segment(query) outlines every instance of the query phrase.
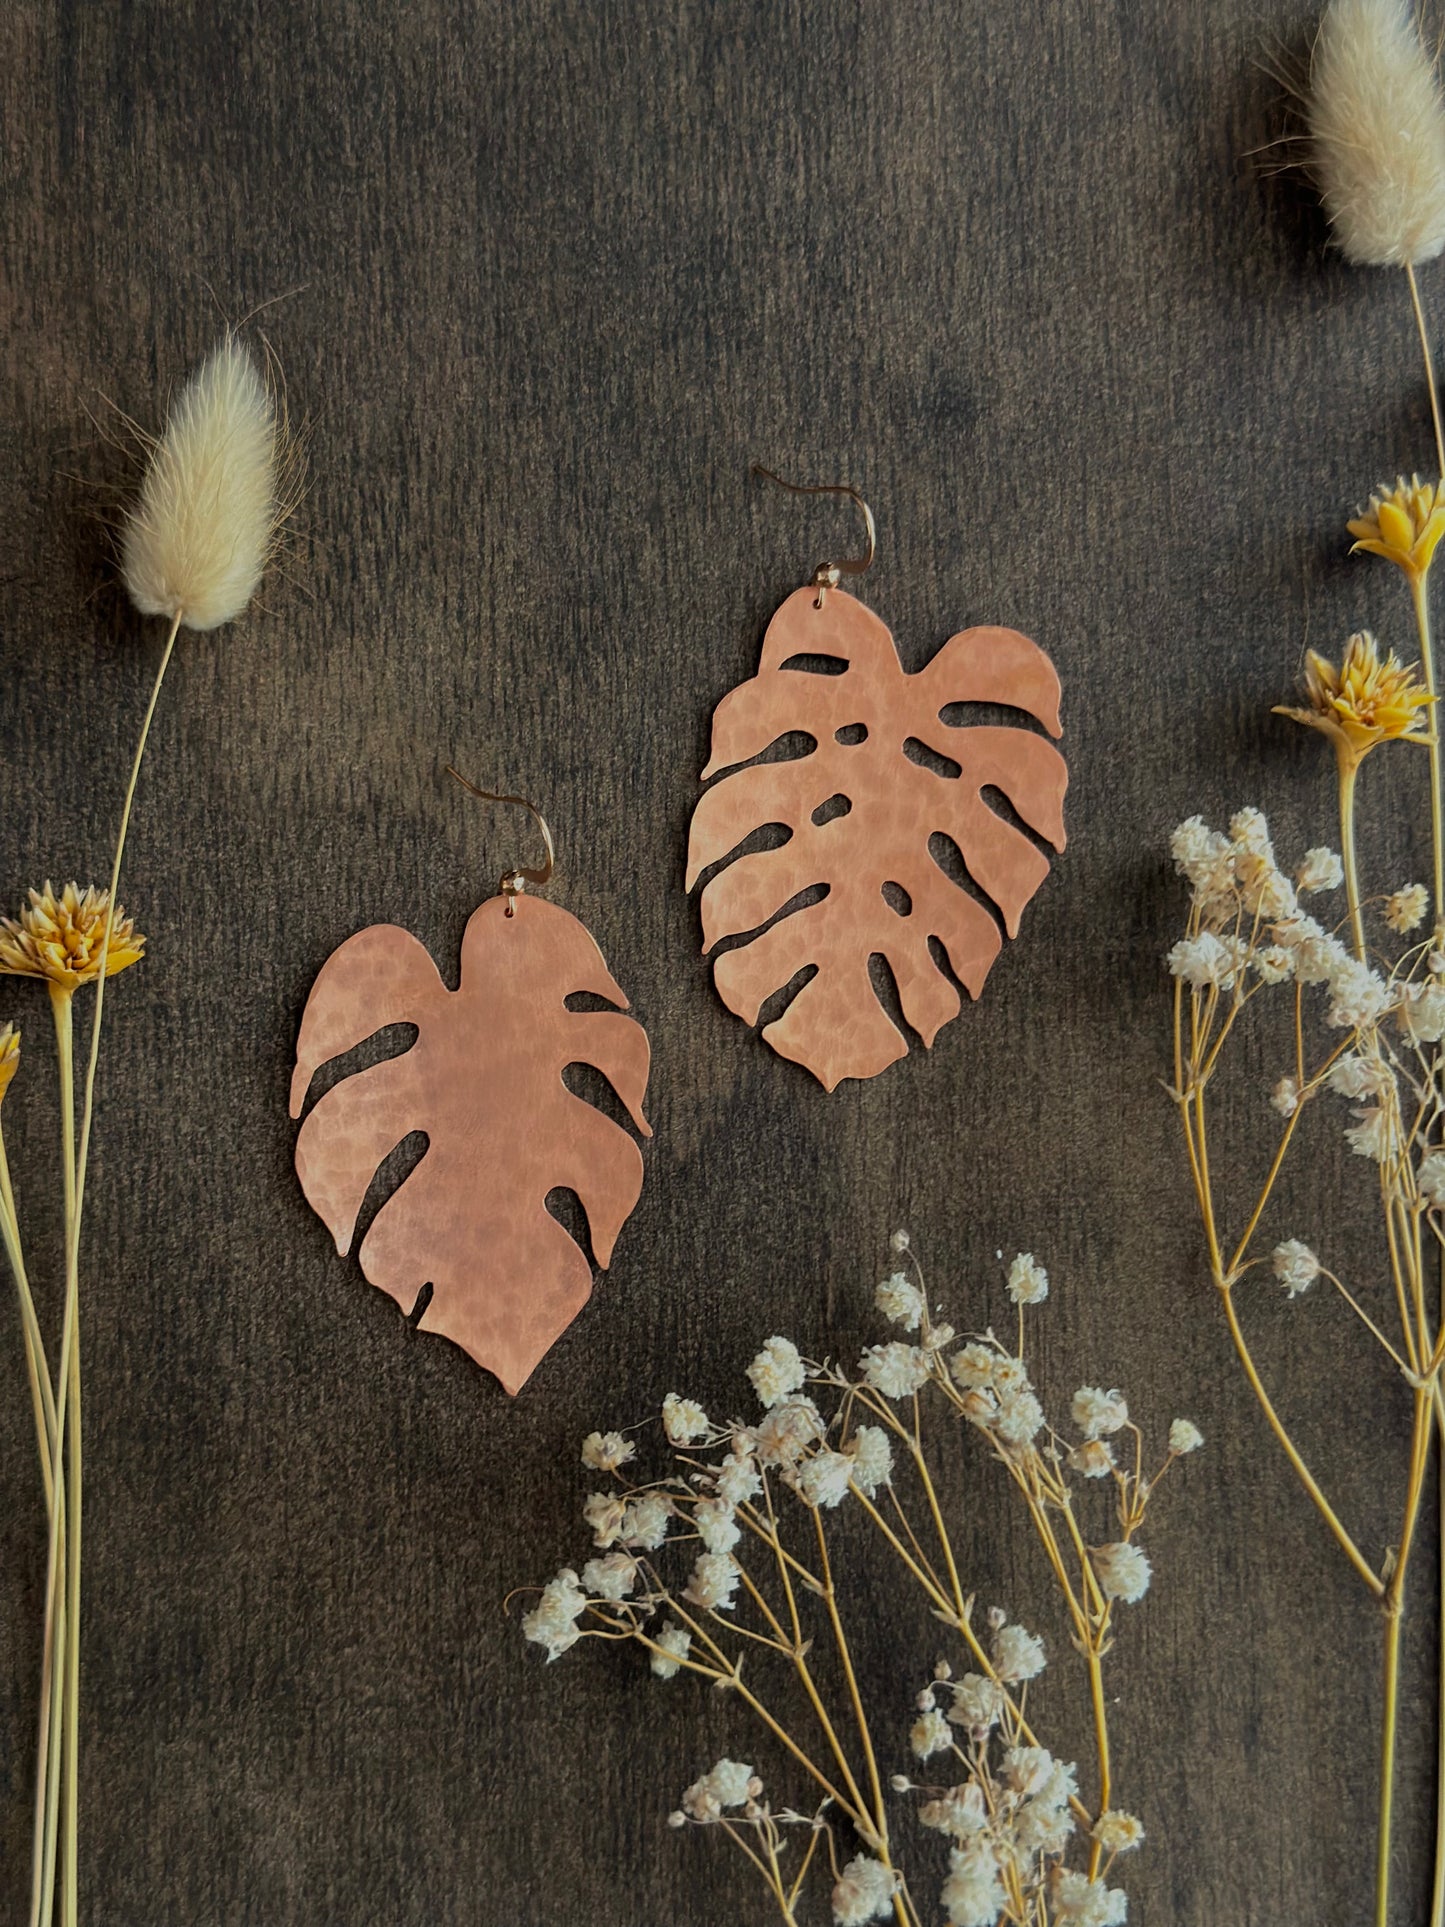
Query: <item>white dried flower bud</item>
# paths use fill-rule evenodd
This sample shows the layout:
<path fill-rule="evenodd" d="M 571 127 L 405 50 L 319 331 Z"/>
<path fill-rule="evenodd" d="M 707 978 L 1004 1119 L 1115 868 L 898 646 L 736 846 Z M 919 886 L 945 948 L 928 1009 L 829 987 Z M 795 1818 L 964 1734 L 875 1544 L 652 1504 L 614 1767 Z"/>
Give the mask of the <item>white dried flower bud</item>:
<path fill-rule="evenodd" d="M 969 1344 L 950 1361 L 950 1370 L 959 1387 L 965 1391 L 988 1387 L 991 1383 L 996 1354 L 986 1345 L 975 1342 Z"/>
<path fill-rule="evenodd" d="M 1123 1891 L 1106 1887 L 1102 1880 L 1089 1878 L 1084 1872 L 1060 1866 L 1053 1871 L 1050 1888 L 1054 1921 L 1066 1927 L 1121 1927 L 1127 1918 L 1127 1898 Z"/>
<path fill-rule="evenodd" d="M 691 1786 L 683 1795 L 682 1806 L 689 1816 L 698 1821 L 716 1821 L 724 1809 L 739 1807 L 761 1790 L 761 1784 L 750 1766 L 721 1758 L 709 1772 Z"/>
<path fill-rule="evenodd" d="M 909 1233 L 904 1230 L 897 1230 L 890 1236 L 890 1248 L 895 1255 L 901 1255 L 910 1249 L 911 1242 Z"/>
<path fill-rule="evenodd" d="M 1119 1391 L 1083 1386 L 1075 1393 L 1071 1406 L 1071 1419 L 1088 1440 L 1116 1433 L 1128 1423 L 1128 1408 L 1126 1400 Z"/>
<path fill-rule="evenodd" d="M 893 1914 L 893 1899 L 898 1883 L 898 1875 L 868 1855 L 859 1855 L 847 1863 L 832 1890 L 831 1898 L 834 1921 L 841 1927 L 862 1927 L 865 1923 Z"/>
<path fill-rule="evenodd" d="M 565 1567 L 544 1587 L 538 1606 L 524 1616 L 521 1623 L 525 1639 L 545 1647 L 549 1664 L 575 1644 L 581 1636 L 576 1623 L 587 1607 L 587 1600 L 579 1585 L 577 1572 Z"/>
<path fill-rule="evenodd" d="M 1252 960 L 1255 970 L 1264 983 L 1273 985 L 1288 980 L 1294 974 L 1295 962 L 1292 952 L 1279 944 L 1273 944 L 1255 953 Z"/>
<path fill-rule="evenodd" d="M 634 1549 L 655 1550 L 664 1543 L 673 1511 L 672 1500 L 659 1490 L 644 1493 L 627 1504 L 621 1526 L 620 1535 L 624 1544 Z"/>
<path fill-rule="evenodd" d="M 948 1716 L 950 1720 L 974 1733 L 980 1733 L 992 1727 L 1001 1718 L 1005 1702 L 1004 1689 L 993 1679 L 977 1673 L 967 1673 L 952 1688 L 952 1707 Z"/>
<path fill-rule="evenodd" d="M 757 1495 L 761 1488 L 761 1478 L 750 1452 L 734 1450 L 722 1462 L 716 1472 L 714 1487 L 717 1498 L 727 1506 L 734 1507 L 747 1502 Z"/>
<path fill-rule="evenodd" d="M 897 1400 L 915 1394 L 927 1381 L 930 1369 L 929 1356 L 922 1348 L 907 1345 L 900 1341 L 867 1348 L 860 1360 L 859 1369 L 868 1384 L 888 1398 Z"/>
<path fill-rule="evenodd" d="M 1297 873 L 1296 882 L 1300 892 L 1306 894 L 1329 892 L 1338 889 L 1344 881 L 1343 865 L 1339 855 L 1325 847 L 1317 847 L 1307 852 Z"/>
<path fill-rule="evenodd" d="M 1070 1451 L 1068 1458 L 1069 1467 L 1084 1477 L 1092 1479 L 1106 1477 L 1115 1470 L 1115 1460 L 1111 1446 L 1104 1439 L 1087 1439 Z"/>
<path fill-rule="evenodd" d="M 1292 1299 L 1307 1289 L 1320 1274 L 1321 1267 L 1318 1259 L 1309 1247 L 1297 1239 L 1291 1239 L 1278 1244 L 1272 1255 L 1272 1272 Z"/>
<path fill-rule="evenodd" d="M 1206 931 L 1193 938 L 1180 939 L 1170 950 L 1166 958 L 1171 974 L 1180 978 L 1197 990 L 1215 987 L 1228 990 L 1235 984 L 1237 960 L 1233 951 L 1217 934 Z"/>
<path fill-rule="evenodd" d="M 1128 1603 L 1137 1603 L 1148 1590 L 1151 1576 L 1150 1563 L 1142 1550 L 1134 1544 L 1121 1541 L 1093 1549 L 1091 1555 L 1094 1569 L 1106 1597 Z"/>
<path fill-rule="evenodd" d="M 696 1560 L 689 1582 L 682 1595 L 685 1600 L 705 1611 L 718 1611 L 731 1609 L 740 1574 L 736 1561 L 727 1553 L 704 1553 Z"/>
<path fill-rule="evenodd" d="M 1045 1654 L 1042 1640 L 1020 1626 L 1006 1624 L 997 1631 L 993 1643 L 993 1656 L 998 1678 L 1010 1684 L 1022 1683 L 1037 1677 L 1045 1668 Z"/>
<path fill-rule="evenodd" d="M 1409 934 L 1423 922 L 1429 906 L 1429 893 L 1423 885 L 1413 884 L 1391 894 L 1385 901 L 1383 913 L 1390 928 L 1399 934 Z"/>
<path fill-rule="evenodd" d="M 626 1552 L 616 1552 L 588 1561 L 581 1574 L 581 1584 L 588 1594 L 616 1603 L 624 1599 L 634 1590 L 638 1577 L 636 1561 Z"/>
<path fill-rule="evenodd" d="M 747 1374 L 761 1403 L 769 1409 L 801 1389 L 806 1379 L 806 1368 L 796 1346 L 785 1337 L 775 1336 L 769 1339 L 750 1365 Z"/>
<path fill-rule="evenodd" d="M 604 1433 L 594 1431 L 583 1440 L 580 1462 L 589 1469 L 599 1471 L 616 1471 L 635 1457 L 635 1444 L 616 1431 Z"/>
<path fill-rule="evenodd" d="M 688 1816 L 682 1809 L 674 1809 L 667 1817 L 667 1824 L 670 1828 L 679 1829 L 687 1826 Z"/>
<path fill-rule="evenodd" d="M 1020 1253 L 1014 1258 L 1008 1272 L 1007 1287 L 1009 1297 L 1015 1305 L 1033 1305 L 1041 1302 L 1047 1298 L 1049 1287 L 1047 1272 L 1035 1259 L 1032 1253 Z"/>
<path fill-rule="evenodd" d="M 879 1310 L 892 1322 L 910 1331 L 918 1329 L 924 1313 L 923 1297 L 919 1287 L 902 1272 L 895 1272 L 881 1281 L 875 1291 L 875 1302 Z"/>
<path fill-rule="evenodd" d="M 922 1714 L 909 1731 L 910 1746 L 916 1757 L 922 1760 L 950 1747 L 953 1742 L 946 1717 L 934 1707 Z"/>
<path fill-rule="evenodd" d="M 1203 1434 L 1193 1422 L 1184 1418 L 1178 1418 L 1172 1422 L 1169 1434 L 1169 1451 L 1177 1455 L 1186 1455 L 1201 1448 L 1204 1442 Z"/>
<path fill-rule="evenodd" d="M 1092 1830 L 1092 1836 L 1109 1855 L 1138 1850 L 1145 1837 L 1144 1828 L 1136 1817 L 1122 1810 L 1109 1809 L 1099 1815 Z"/>
<path fill-rule="evenodd" d="M 1345 1136 L 1355 1154 L 1383 1164 L 1393 1159 L 1400 1149 L 1400 1136 L 1393 1107 L 1384 1105 L 1356 1110 L 1353 1114 L 1357 1122 L 1345 1130 Z"/>
<path fill-rule="evenodd" d="M 1332 1092 L 1349 1099 L 1366 1099 L 1378 1102 L 1394 1092 L 1395 1082 L 1393 1071 L 1378 1053 L 1367 1057 L 1351 1051 L 1338 1059 L 1327 1075 L 1326 1081 Z"/>
<path fill-rule="evenodd" d="M 657 1635 L 655 1643 L 661 1650 L 651 1654 L 651 1672 L 660 1679 L 667 1680 L 676 1676 L 690 1653 L 691 1633 L 669 1620 Z"/>
<path fill-rule="evenodd" d="M 1401 990 L 1402 1001 L 1399 1016 L 1400 1025 L 1408 1039 L 1415 1044 L 1433 1044 L 1445 1039 L 1445 986 L 1437 981 L 1404 985 Z M 1432 959 L 1432 971 L 1436 960 Z"/>
<path fill-rule="evenodd" d="M 740 1529 L 735 1519 L 733 1507 L 719 1497 L 700 1500 L 694 1509 L 694 1524 L 705 1547 L 709 1552 L 724 1553 L 731 1552 L 740 1539 Z"/>
<path fill-rule="evenodd" d="M 1281 1078 L 1271 1092 L 1270 1103 L 1282 1117 L 1289 1118 L 1299 1107 L 1299 1087 L 1295 1078 L 1290 1075 Z"/>
<path fill-rule="evenodd" d="M 853 1460 L 853 1480 L 866 1497 L 872 1498 L 880 1487 L 890 1484 L 893 1464 L 891 1441 L 883 1428 L 860 1423 L 850 1444 Z"/>
<path fill-rule="evenodd" d="M 1412 8 L 1403 0 L 1331 0 L 1319 27 L 1311 63 L 1307 109 L 1312 165 L 1336 243 L 1349 261 L 1358 265 L 1399 266 L 1432 260 L 1445 248 L 1445 113 L 1432 60 L 1423 45 Z"/>
<path fill-rule="evenodd" d="M 1418 1172 L 1418 1183 L 1420 1194 L 1428 1204 L 1436 1208 L 1445 1207 L 1445 1149 L 1437 1147 L 1429 1152 L 1421 1161 Z"/>
<path fill-rule="evenodd" d="M 996 1850 L 986 1835 L 980 1833 L 960 1846 L 950 1849 L 950 1873 L 943 1885 L 941 1896 L 950 1927 L 993 1927 L 1010 1904 L 1000 1881 Z"/>
<path fill-rule="evenodd" d="M 604 1550 L 615 1544 L 621 1533 L 626 1509 L 625 1500 L 615 1493 L 604 1492 L 589 1495 L 583 1505 L 583 1517 L 593 1534 L 594 1545 Z"/>
<path fill-rule="evenodd" d="M 662 1422 L 668 1442 L 677 1447 L 685 1447 L 705 1438 L 710 1429 L 708 1417 L 699 1404 L 669 1391 L 662 1405 Z"/>
<path fill-rule="evenodd" d="M 807 1502 L 817 1508 L 836 1508 L 847 1495 L 854 1472 L 854 1462 L 851 1455 L 823 1449 L 805 1459 L 797 1476 L 797 1488 Z"/>

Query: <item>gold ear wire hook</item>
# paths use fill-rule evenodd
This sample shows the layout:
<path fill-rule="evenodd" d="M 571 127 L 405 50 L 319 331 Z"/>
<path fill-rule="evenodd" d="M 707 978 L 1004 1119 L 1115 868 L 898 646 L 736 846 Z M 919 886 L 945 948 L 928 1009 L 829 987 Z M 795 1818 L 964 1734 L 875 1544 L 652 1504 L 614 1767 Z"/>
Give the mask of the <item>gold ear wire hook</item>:
<path fill-rule="evenodd" d="M 845 495 L 855 502 L 864 517 L 867 539 L 867 551 L 865 556 L 821 563 L 814 573 L 813 582 L 818 591 L 815 607 L 822 608 L 825 589 L 837 586 L 842 575 L 861 575 L 872 565 L 876 550 L 876 535 L 874 519 L 868 504 L 856 487 L 848 484 L 830 485 L 802 485 L 791 483 L 760 464 L 754 463 L 751 469 L 752 474 L 764 477 L 788 492 L 804 495 L 833 494 Z"/>
<path fill-rule="evenodd" d="M 545 819 L 532 803 L 522 796 L 485 791 L 472 783 L 450 764 L 444 768 L 463 788 L 479 799 L 522 807 L 531 814 L 542 836 L 546 851 L 546 865 L 540 869 L 515 868 L 504 875 L 500 882 L 501 893 L 508 899 L 505 914 L 510 917 L 514 914 L 514 898 L 523 892 L 528 882 L 542 888 L 550 881 L 555 869 L 555 853 L 551 834 Z"/>

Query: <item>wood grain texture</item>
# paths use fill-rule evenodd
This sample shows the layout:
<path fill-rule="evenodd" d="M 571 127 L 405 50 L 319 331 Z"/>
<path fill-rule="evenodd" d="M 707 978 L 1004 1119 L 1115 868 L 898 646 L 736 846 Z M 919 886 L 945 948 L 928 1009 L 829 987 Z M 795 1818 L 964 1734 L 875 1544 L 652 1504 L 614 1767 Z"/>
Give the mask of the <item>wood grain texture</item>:
<path fill-rule="evenodd" d="M 726 1706 L 590 1648 L 545 1671 L 524 1651 L 504 1595 L 580 1554 L 581 1434 L 644 1416 L 672 1388 L 741 1410 L 743 1363 L 773 1329 L 843 1355 L 875 1333 L 869 1302 L 892 1226 L 909 1225 L 962 1323 L 997 1311 L 997 1250 L 1034 1249 L 1051 1268 L 1039 1374 L 1052 1393 L 1117 1382 L 1155 1426 L 1189 1413 L 1210 1437 L 1153 1535 L 1157 1580 L 1114 1655 L 1118 1784 L 1149 1827 L 1130 1918 L 1151 1927 L 1358 1922 L 1369 1893 L 1376 1635 L 1353 1581 L 1267 1441 L 1209 1297 L 1168 1102 L 1162 953 L 1179 913 L 1159 847 L 1183 814 L 1267 803 L 1288 850 L 1329 836 L 1331 779 L 1318 745 L 1270 715 L 1301 655 L 1367 620 L 1403 644 L 1406 612 L 1374 568 L 1344 561 L 1343 519 L 1379 477 L 1426 464 L 1429 440 L 1404 289 L 1331 260 L 1307 200 L 1244 162 L 1279 126 L 1261 46 L 1299 43 L 1307 10 L 1254 0 L 863 5 L 862 0 L 526 0 L 272 6 L 18 0 L 0 14 L 0 530 L 1 888 L 101 874 L 159 636 L 122 606 L 88 508 L 108 402 L 151 425 L 227 314 L 300 287 L 264 317 L 311 435 L 314 481 L 289 574 L 236 629 L 185 644 L 155 728 L 124 893 L 152 949 L 113 989 L 87 1246 L 86 1922 L 373 1926 L 739 1927 L 768 1918 L 754 1875 L 712 1839 L 668 1834 L 662 1816 L 719 1750 L 789 1777 Z M 768 616 L 839 538 L 839 506 L 791 503 L 747 480 L 755 459 L 800 478 L 857 480 L 879 515 L 879 560 L 861 588 L 914 669 L 969 622 L 1017 625 L 1059 665 L 1071 769 L 1070 844 L 991 975 L 986 1000 L 881 1078 L 828 1096 L 748 1034 L 714 997 L 681 872 L 711 710 L 753 667 Z M 562 861 L 551 895 L 594 931 L 655 1047 L 646 1186 L 611 1272 L 515 1403 L 455 1349 L 417 1335 L 335 1255 L 294 1180 L 286 1087 L 304 997 L 324 957 L 363 923 L 397 921 L 443 957 L 519 847 L 517 826 L 458 795 L 444 761 L 545 807 Z M 1405 1402 L 1325 1301 L 1250 1304 L 1271 1381 L 1373 1554 L 1395 1529 L 1380 1490 L 1404 1452 Z M 0 1325 L 0 1920 L 22 1919 L 43 1536 L 17 1333 Z M 7 1136 L 52 1321 L 57 1227 L 42 999 L 10 991 L 34 1047 L 6 1105 Z M 965 1454 L 950 1492 L 980 1595 L 1031 1615 L 1045 1577 L 989 1466 Z M 1423 1611 L 1405 1706 L 1399 1920 L 1421 1918 L 1435 1741 Z M 937 1640 L 870 1567 L 864 1673 L 876 1693 L 923 1668 Z M 1346 1276 L 1368 1274 L 1366 1179 L 1326 1137 L 1305 1180 L 1329 1179 L 1328 1240 Z M 1372 789 L 1370 842 L 1408 879 L 1414 769 L 1387 768 Z M 1277 1062 L 1262 1048 L 1229 1125 L 1256 1152 Z M 1084 1709 L 1060 1679 L 1047 1703 L 1071 1753 L 1085 1748 Z M 1299 1192 L 1281 1198 L 1279 1236 L 1304 1228 Z"/>

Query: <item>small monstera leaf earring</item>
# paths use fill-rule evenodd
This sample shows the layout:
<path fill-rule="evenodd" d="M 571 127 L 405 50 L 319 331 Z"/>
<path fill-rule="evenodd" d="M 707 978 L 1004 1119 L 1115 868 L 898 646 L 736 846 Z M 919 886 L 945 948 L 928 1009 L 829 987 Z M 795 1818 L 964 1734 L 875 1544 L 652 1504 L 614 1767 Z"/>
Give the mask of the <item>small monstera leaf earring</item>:
<path fill-rule="evenodd" d="M 526 884 L 546 885 L 554 869 L 553 845 L 544 819 L 526 799 L 478 790 L 447 767 L 474 796 L 529 809 L 547 846 L 541 870 L 512 869 L 470 919 L 462 940 L 460 986 L 449 991 L 426 948 L 409 932 L 392 924 L 366 927 L 335 950 L 317 977 L 303 1014 L 291 1093 L 291 1115 L 299 1117 L 317 1069 L 393 1023 L 414 1024 L 418 1036 L 407 1050 L 336 1082 L 310 1110 L 298 1136 L 295 1165 L 306 1197 L 346 1255 L 362 1202 L 379 1165 L 408 1133 L 425 1132 L 428 1150 L 376 1216 L 359 1251 L 363 1274 L 410 1315 L 424 1286 L 433 1288 L 418 1325 L 452 1339 L 514 1394 L 591 1295 L 592 1269 L 582 1249 L 545 1207 L 549 1190 L 570 1187 L 585 1208 L 597 1261 L 603 1269 L 642 1189 L 643 1163 L 637 1141 L 620 1125 L 568 1089 L 562 1075 L 568 1064 L 592 1065 L 609 1081 L 642 1136 L 652 1135 L 642 1109 L 649 1073 L 650 1045 L 584 924 L 555 904 L 526 895 Z M 566 1000 L 583 992 L 617 1007 L 573 1011 Z"/>
<path fill-rule="evenodd" d="M 917 673 L 905 673 L 889 629 L 837 583 L 870 567 L 875 550 L 874 517 L 852 486 L 800 487 L 759 468 L 754 471 L 793 493 L 847 495 L 866 518 L 867 550 L 862 557 L 825 563 L 780 606 L 766 630 L 758 674 L 723 697 L 713 716 L 711 755 L 689 835 L 688 889 L 765 825 L 786 828 L 787 840 L 714 869 L 700 896 L 704 954 L 717 950 L 713 979 L 725 1005 L 751 1026 L 767 1000 L 807 972 L 812 973 L 762 1036 L 777 1053 L 808 1068 L 830 1092 L 845 1078 L 871 1078 L 910 1049 L 873 989 L 873 960 L 880 957 L 891 972 L 903 1016 L 927 1046 L 962 1007 L 954 977 L 977 999 L 1005 932 L 1016 937 L 1022 911 L 1049 872 L 1049 861 L 1032 838 L 989 805 L 987 792 L 1001 792 L 1023 824 L 1061 851 L 1066 763 L 1045 736 L 1012 723 L 961 723 L 951 706 L 986 703 L 1024 712 L 1058 738 L 1060 686 L 1053 664 L 1037 645 L 1011 628 L 975 627 L 956 634 Z M 756 760 L 794 731 L 812 737 L 812 749 L 782 760 Z"/>

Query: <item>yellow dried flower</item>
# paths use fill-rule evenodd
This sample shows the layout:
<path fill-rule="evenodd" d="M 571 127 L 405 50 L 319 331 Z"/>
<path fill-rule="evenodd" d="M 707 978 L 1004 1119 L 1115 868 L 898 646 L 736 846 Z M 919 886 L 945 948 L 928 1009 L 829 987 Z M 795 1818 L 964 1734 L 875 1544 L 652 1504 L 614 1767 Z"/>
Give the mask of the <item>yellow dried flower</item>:
<path fill-rule="evenodd" d="M 0 974 L 37 978 L 69 991 L 98 977 L 109 892 L 92 886 L 82 892 L 76 883 L 68 883 L 58 898 L 48 880 L 43 891 L 30 890 L 29 903 L 17 919 L 0 918 Z M 112 976 L 143 958 L 145 940 L 117 905 L 113 925 L 106 974 Z"/>
<path fill-rule="evenodd" d="M 1412 667 L 1403 666 L 1393 652 L 1383 659 L 1370 632 L 1359 632 L 1350 637 L 1339 669 L 1312 650 L 1307 657 L 1306 692 L 1308 707 L 1277 706 L 1276 711 L 1329 735 L 1342 759 L 1356 763 L 1378 744 L 1395 739 L 1425 741 L 1425 710 L 1434 701 Z"/>
<path fill-rule="evenodd" d="M 1417 474 L 1409 483 L 1400 477 L 1393 489 L 1382 488 L 1372 494 L 1368 511 L 1347 524 L 1349 532 L 1357 538 L 1351 553 L 1361 550 L 1381 556 L 1401 568 L 1412 581 L 1424 580 L 1437 546 L 1445 532 L 1445 484 L 1421 482 Z"/>
<path fill-rule="evenodd" d="M 20 1035 L 12 1023 L 6 1022 L 0 1029 L 0 1102 L 4 1096 L 18 1069 L 20 1052 Z"/>

